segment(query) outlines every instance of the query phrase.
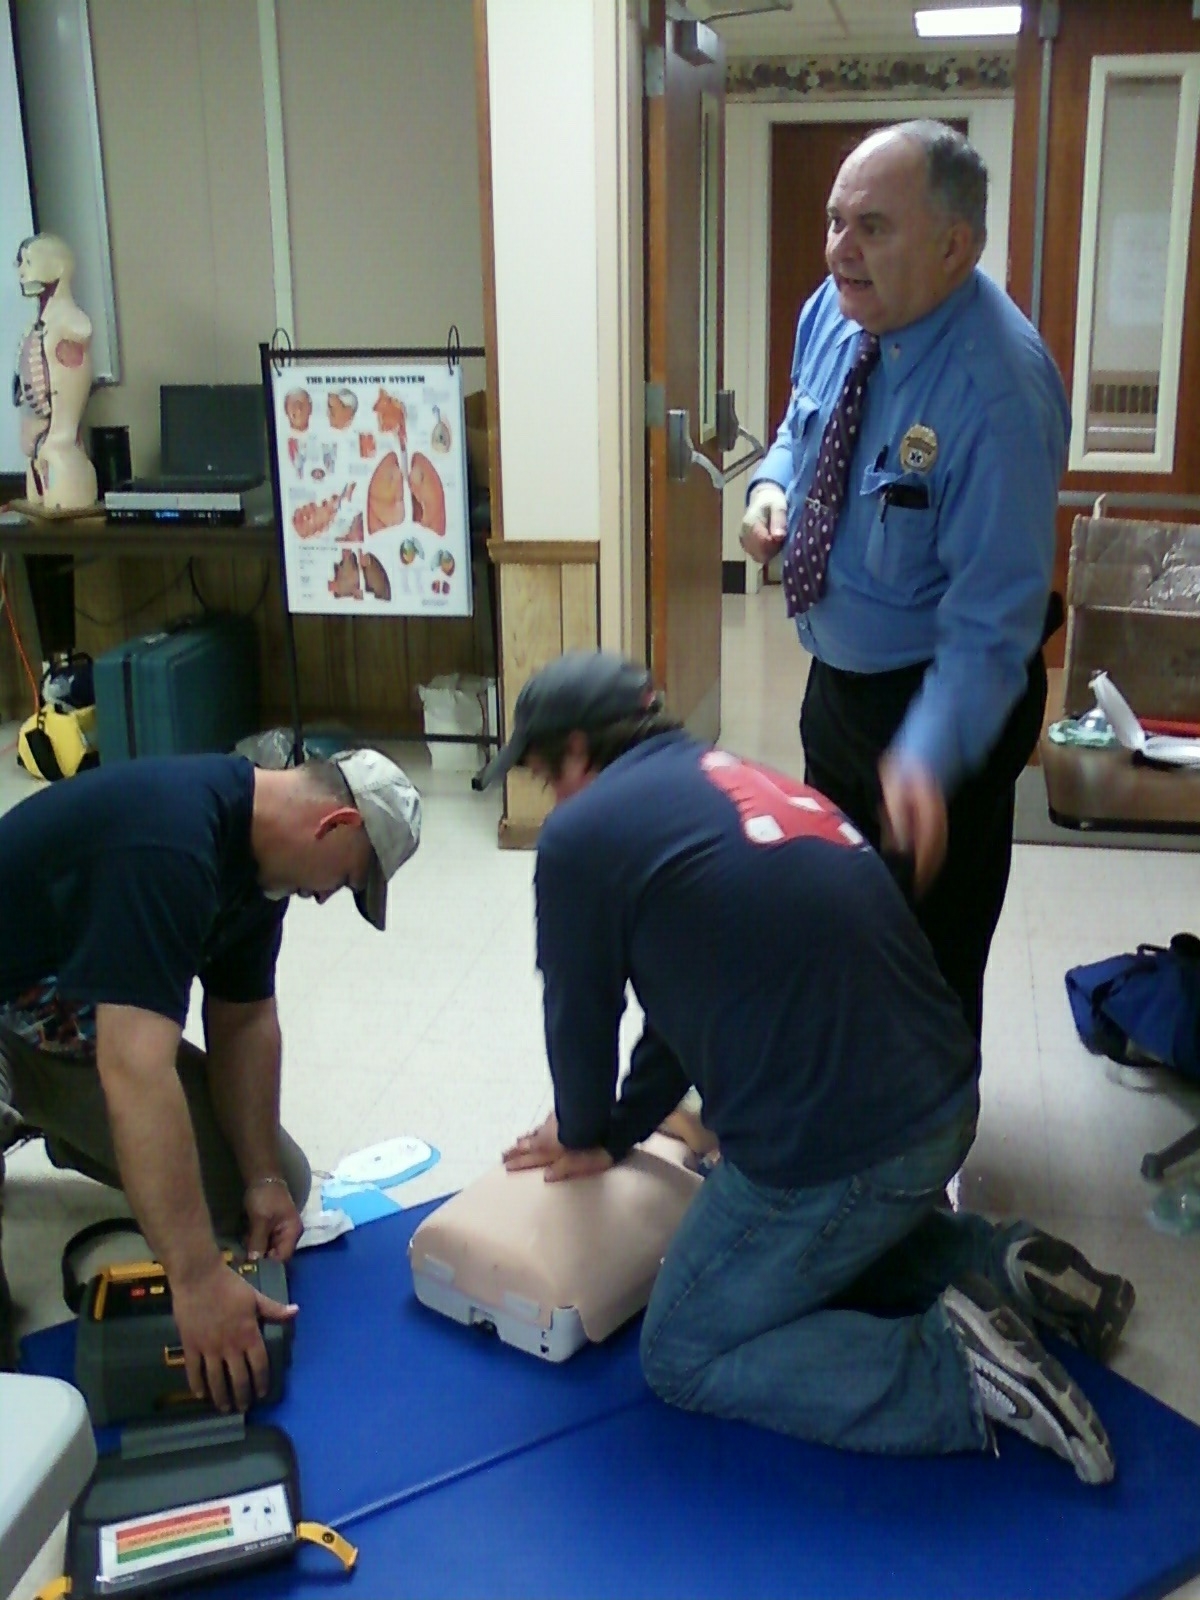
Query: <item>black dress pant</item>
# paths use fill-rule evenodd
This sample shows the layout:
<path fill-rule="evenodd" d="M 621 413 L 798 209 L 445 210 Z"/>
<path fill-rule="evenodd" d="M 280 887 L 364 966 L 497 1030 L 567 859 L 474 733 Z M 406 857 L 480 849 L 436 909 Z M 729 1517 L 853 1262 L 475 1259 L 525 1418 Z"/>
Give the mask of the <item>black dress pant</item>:
<path fill-rule="evenodd" d="M 983 979 L 989 948 L 1001 911 L 1010 872 L 1015 783 L 1037 744 L 1045 708 L 1046 674 L 1040 650 L 1029 664 L 1026 689 L 1010 715 L 983 768 L 965 780 L 950 800 L 947 856 L 937 877 L 922 898 L 912 897 L 912 859 L 888 858 L 931 944 L 941 972 L 958 997 L 977 1040 L 981 1035 Z M 924 678 L 927 663 L 876 675 L 850 673 L 813 661 L 801 714 L 800 731 L 806 757 L 806 781 L 837 805 L 875 847 L 879 849 L 882 801 L 878 767 Z"/>

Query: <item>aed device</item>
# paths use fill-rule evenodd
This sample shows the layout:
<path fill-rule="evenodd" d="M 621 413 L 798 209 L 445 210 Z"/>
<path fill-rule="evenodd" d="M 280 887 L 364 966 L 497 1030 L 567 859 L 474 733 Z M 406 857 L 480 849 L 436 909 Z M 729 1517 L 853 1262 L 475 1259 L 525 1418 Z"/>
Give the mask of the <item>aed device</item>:
<path fill-rule="evenodd" d="M 49 781 L 55 781 L 98 765 L 100 759 L 96 735 L 96 711 L 94 705 L 75 708 L 46 703 L 23 723 L 18 736 L 17 763 L 32 776 Z"/>
<path fill-rule="evenodd" d="M 166 1272 L 158 1262 L 139 1261 L 108 1264 L 90 1279 L 85 1289 L 77 1325 L 75 1378 L 95 1425 L 138 1421 L 212 1410 L 211 1401 L 197 1399 L 190 1390 Z M 269 1362 L 269 1390 L 263 1401 L 270 1403 L 281 1399 L 291 1351 L 292 1323 L 260 1323 Z M 228 1265 L 264 1296 L 287 1305 L 286 1273 L 282 1263 L 269 1258 L 238 1262 L 227 1252 Z"/>
<path fill-rule="evenodd" d="M 66 1542 L 66 1575 L 40 1589 L 38 1600 L 150 1594 L 291 1557 L 302 1541 L 330 1551 L 350 1573 L 357 1559 L 357 1549 L 330 1527 L 302 1520 L 298 1464 L 290 1437 L 278 1427 L 247 1425 L 243 1417 L 208 1417 L 189 1422 L 131 1427 L 124 1430 L 119 1454 L 101 1457 L 90 1483 L 71 1509 Z"/>
<path fill-rule="evenodd" d="M 542 1169 L 508 1172 L 502 1165 L 488 1172 L 433 1211 L 415 1230 L 408 1249 L 415 1293 L 424 1305 L 461 1323 L 477 1327 L 526 1352 L 552 1362 L 564 1361 L 588 1341 L 600 1342 L 646 1305 L 667 1247 L 703 1179 L 682 1163 L 687 1150 L 678 1141 L 655 1135 L 614 1166 L 588 1179 L 547 1184 Z"/>

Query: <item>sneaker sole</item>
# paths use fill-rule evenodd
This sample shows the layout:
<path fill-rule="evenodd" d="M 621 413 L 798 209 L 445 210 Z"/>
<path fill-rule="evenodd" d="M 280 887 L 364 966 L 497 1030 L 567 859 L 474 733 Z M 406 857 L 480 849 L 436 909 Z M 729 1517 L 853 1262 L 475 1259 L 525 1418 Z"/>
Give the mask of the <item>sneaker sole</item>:
<path fill-rule="evenodd" d="M 1076 1273 L 1100 1296 L 1094 1308 L 1073 1312 L 1039 1304 L 1028 1313 L 1055 1333 L 1075 1344 L 1089 1356 L 1103 1364 L 1110 1360 L 1136 1302 L 1136 1292 L 1132 1283 L 1118 1275 L 1098 1272 L 1074 1247 L 1068 1247 L 1070 1254 L 1067 1271 Z M 1038 1282 L 1047 1296 L 1064 1293 L 1056 1286 L 1061 1275 L 1041 1268 L 1034 1261 L 1020 1263 L 1019 1270 L 1022 1280 Z"/>
<path fill-rule="evenodd" d="M 1047 1353 L 1022 1319 L 999 1299 L 990 1307 L 978 1303 L 963 1292 L 948 1288 L 942 1300 L 960 1332 L 967 1334 L 970 1356 L 987 1364 L 980 1376 L 1007 1395 L 1015 1377 L 1022 1385 L 1021 1397 L 1038 1416 L 1049 1438 L 1036 1438 L 1033 1429 L 1020 1428 L 1021 1417 L 996 1419 L 1055 1451 L 1070 1463 L 1081 1481 L 1094 1486 L 1112 1481 L 1116 1463 L 1108 1436 L 1093 1407 L 1060 1363 Z"/>

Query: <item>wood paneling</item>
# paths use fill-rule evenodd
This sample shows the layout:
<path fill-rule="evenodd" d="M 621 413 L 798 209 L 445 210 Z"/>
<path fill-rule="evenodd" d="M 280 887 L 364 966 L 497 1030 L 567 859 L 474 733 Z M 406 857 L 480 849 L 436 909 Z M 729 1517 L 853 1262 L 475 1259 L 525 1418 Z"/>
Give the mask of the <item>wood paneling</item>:
<path fill-rule="evenodd" d="M 511 732 L 512 707 L 529 676 L 567 650 L 597 648 L 599 638 L 598 548 L 594 543 L 562 544 L 530 540 L 518 546 L 511 540 L 492 544 L 493 558 L 498 561 L 502 626 L 502 654 L 501 693 L 504 738 Z M 551 796 L 527 771 L 516 769 L 506 778 L 505 811 L 499 834 L 501 844 L 510 848 L 532 847 L 551 804 Z"/>
<path fill-rule="evenodd" d="M 495 674 L 484 562 L 476 562 L 476 603 L 482 614 L 473 619 L 380 617 L 358 618 L 303 616 L 294 618 L 301 710 L 306 723 L 340 721 L 367 735 L 419 735 L 423 724 L 417 687 L 437 674 L 457 671 L 488 676 Z M 291 723 L 277 557 L 213 556 L 189 562 L 181 557 L 89 561 L 76 572 L 76 635 L 79 647 L 97 655 L 130 637 L 172 625 L 207 608 L 253 611 L 258 625 L 262 692 L 261 719 L 265 725 Z"/>
<path fill-rule="evenodd" d="M 36 617 L 26 569 L 22 558 L 9 555 L 5 560 L 3 575 L 4 606 L 0 618 L 0 717 L 24 719 L 34 711 L 36 681 L 40 671 L 41 652 Z M 18 638 L 25 657 L 23 662 L 17 644 Z"/>
<path fill-rule="evenodd" d="M 1082 192 L 1091 64 L 1093 56 L 1200 51 L 1200 23 L 1193 19 L 1190 0 L 1062 0 L 1060 36 L 1053 46 L 1040 329 L 1070 391 L 1073 373 L 1077 286 L 1083 227 Z M 1068 473 L 1062 487 L 1093 492 L 1200 494 L 1200 456 L 1191 445 L 1200 433 L 1200 186 L 1194 190 L 1189 269 L 1183 326 L 1175 468 L 1171 474 Z M 1010 293 L 1028 314 L 1032 298 L 1034 207 L 1042 47 L 1037 37 L 1037 6 L 1027 6 L 1017 52 L 1015 129 L 1010 220 Z M 1065 593 L 1074 508 L 1058 514 L 1054 588 Z M 1062 664 L 1066 634 L 1061 630 L 1045 649 L 1048 663 Z M 1198 520 L 1187 513 L 1175 513 L 1183 520 Z M 1153 515 L 1151 506 L 1138 515 Z"/>
<path fill-rule="evenodd" d="M 524 565 L 557 565 L 576 564 L 595 565 L 599 559 L 599 545 L 597 541 L 583 540 L 504 540 L 492 539 L 488 547 L 490 558 L 496 564 L 512 563 Z"/>

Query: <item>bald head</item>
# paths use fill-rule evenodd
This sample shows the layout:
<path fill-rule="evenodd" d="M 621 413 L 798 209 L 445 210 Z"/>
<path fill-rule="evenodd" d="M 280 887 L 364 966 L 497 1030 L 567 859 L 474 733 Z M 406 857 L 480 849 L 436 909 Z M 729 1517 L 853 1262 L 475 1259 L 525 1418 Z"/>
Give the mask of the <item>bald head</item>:
<path fill-rule="evenodd" d="M 986 170 L 976 152 L 962 137 L 941 123 L 919 121 L 901 124 L 870 135 L 845 159 L 828 200 L 826 257 L 843 313 L 877 335 L 901 329 L 929 314 L 970 276 L 985 242 Z"/>

